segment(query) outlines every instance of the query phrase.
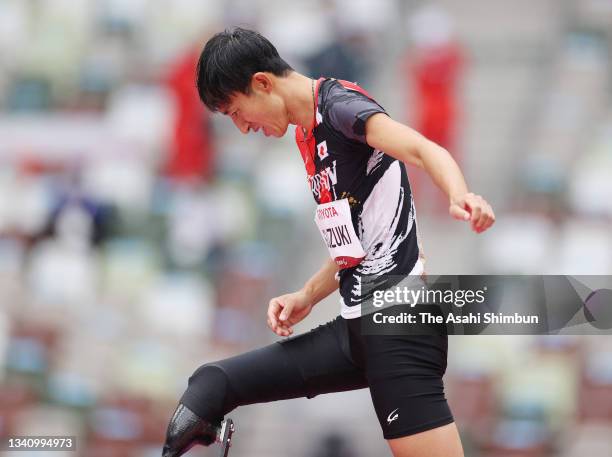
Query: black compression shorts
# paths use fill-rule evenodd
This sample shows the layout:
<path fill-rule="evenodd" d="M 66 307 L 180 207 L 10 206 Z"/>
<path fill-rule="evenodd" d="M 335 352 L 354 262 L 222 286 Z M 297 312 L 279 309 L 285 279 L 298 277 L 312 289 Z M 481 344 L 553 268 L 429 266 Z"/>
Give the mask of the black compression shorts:
<path fill-rule="evenodd" d="M 443 376 L 446 370 L 448 341 L 446 335 L 361 335 L 360 318 L 348 320 L 337 318 L 310 331 L 234 357 L 203 365 L 189 378 L 189 386 L 180 401 L 203 418 L 215 422 L 237 406 L 300 397 L 311 398 L 319 394 L 351 390 L 368 387 L 385 439 L 399 438 L 454 422 L 444 394 Z"/>

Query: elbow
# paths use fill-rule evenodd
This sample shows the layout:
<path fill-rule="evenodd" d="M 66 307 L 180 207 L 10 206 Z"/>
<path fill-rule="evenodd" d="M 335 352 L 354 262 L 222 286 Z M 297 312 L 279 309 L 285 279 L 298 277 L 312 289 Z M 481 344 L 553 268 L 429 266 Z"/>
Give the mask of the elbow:
<path fill-rule="evenodd" d="M 419 168 L 424 169 L 424 163 L 421 148 L 410 148 L 405 152 L 403 161 L 408 164 Z"/>
<path fill-rule="evenodd" d="M 411 163 L 422 169 L 426 169 L 428 163 L 439 161 L 442 158 L 447 157 L 451 157 L 450 153 L 446 149 L 432 141 L 425 139 L 425 141 L 419 143 L 417 147 L 416 146 L 411 154 L 412 158 Z"/>
<path fill-rule="evenodd" d="M 425 165 L 423 161 L 419 156 L 418 158 L 414 159 L 410 164 L 417 167 L 421 169 L 425 169 Z"/>

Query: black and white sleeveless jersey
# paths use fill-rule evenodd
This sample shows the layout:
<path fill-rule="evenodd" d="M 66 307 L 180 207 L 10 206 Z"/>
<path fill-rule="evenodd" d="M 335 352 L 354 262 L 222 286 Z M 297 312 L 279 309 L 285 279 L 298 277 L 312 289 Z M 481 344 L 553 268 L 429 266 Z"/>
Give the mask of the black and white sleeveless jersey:
<path fill-rule="evenodd" d="M 345 318 L 353 318 L 361 316 L 361 302 L 370 298 L 373 290 L 383 290 L 391 287 L 408 274 L 420 274 L 423 268 L 419 258 L 415 209 L 405 166 L 402 162 L 368 145 L 365 138 L 365 122 L 371 115 L 386 112 L 367 92 L 355 84 L 330 78 L 321 78 L 317 83 L 315 94 L 316 106 L 316 122 L 313 131 L 305 134 L 300 127 L 296 127 L 296 140 L 306 167 L 309 186 L 317 203 L 326 203 L 347 197 L 350 206 L 352 223 L 366 255 L 359 265 L 341 270 L 339 274 L 342 308 L 341 315 Z"/>

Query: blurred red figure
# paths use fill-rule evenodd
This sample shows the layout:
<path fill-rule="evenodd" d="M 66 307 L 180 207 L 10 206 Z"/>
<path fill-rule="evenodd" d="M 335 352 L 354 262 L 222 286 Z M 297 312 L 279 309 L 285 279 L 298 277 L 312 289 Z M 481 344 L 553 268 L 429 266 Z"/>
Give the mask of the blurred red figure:
<path fill-rule="evenodd" d="M 174 96 L 176 103 L 176 116 L 170 154 L 166 167 L 166 173 L 172 178 L 179 180 L 207 180 L 212 177 L 214 157 L 211 134 L 209 126 L 209 114 L 200 101 L 194 84 L 196 72 L 196 67 L 200 49 L 192 48 L 187 53 L 180 55 L 172 65 L 166 84 Z"/>
<path fill-rule="evenodd" d="M 414 128 L 426 137 L 448 150 L 461 166 L 461 158 L 457 148 L 456 136 L 458 117 L 458 102 L 456 88 L 462 76 L 463 60 L 461 46 L 455 38 L 450 17 L 439 7 L 428 6 L 415 14 L 411 19 L 411 32 L 414 45 L 405 53 L 403 73 L 409 76 L 408 81 L 413 89 L 408 97 L 407 106 L 413 110 Z M 448 204 L 441 195 L 425 178 L 422 172 L 415 170 L 412 177 L 413 188 L 417 200 L 435 202 L 436 211 L 446 215 Z"/>
<path fill-rule="evenodd" d="M 461 64 L 461 53 L 459 45 L 453 42 L 449 42 L 433 48 L 418 50 L 412 66 L 412 75 L 415 85 L 415 94 L 417 98 L 416 129 L 423 133 L 426 137 L 444 147 L 451 152 L 455 151 L 454 131 L 456 127 L 457 111 L 457 103 L 455 91 L 456 84 L 460 76 Z M 456 153 L 454 154 L 457 161 Z"/>

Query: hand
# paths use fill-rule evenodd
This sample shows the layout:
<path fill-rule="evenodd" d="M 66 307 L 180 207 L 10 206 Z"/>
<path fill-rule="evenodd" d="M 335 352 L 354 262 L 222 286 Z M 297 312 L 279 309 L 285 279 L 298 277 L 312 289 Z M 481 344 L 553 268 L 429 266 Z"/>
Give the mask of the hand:
<path fill-rule="evenodd" d="M 451 204 L 449 208 L 449 212 L 452 217 L 459 220 L 470 221 L 472 230 L 477 233 L 481 233 L 488 229 L 495 221 L 495 216 L 491 207 L 481 196 L 470 193 L 465 194 L 451 199 Z"/>
<path fill-rule="evenodd" d="M 293 332 L 292 326 L 300 321 L 310 313 L 314 305 L 305 292 L 299 291 L 283 295 L 270 300 L 267 313 L 267 321 L 268 325 L 274 332 L 280 336 L 290 336 Z"/>

